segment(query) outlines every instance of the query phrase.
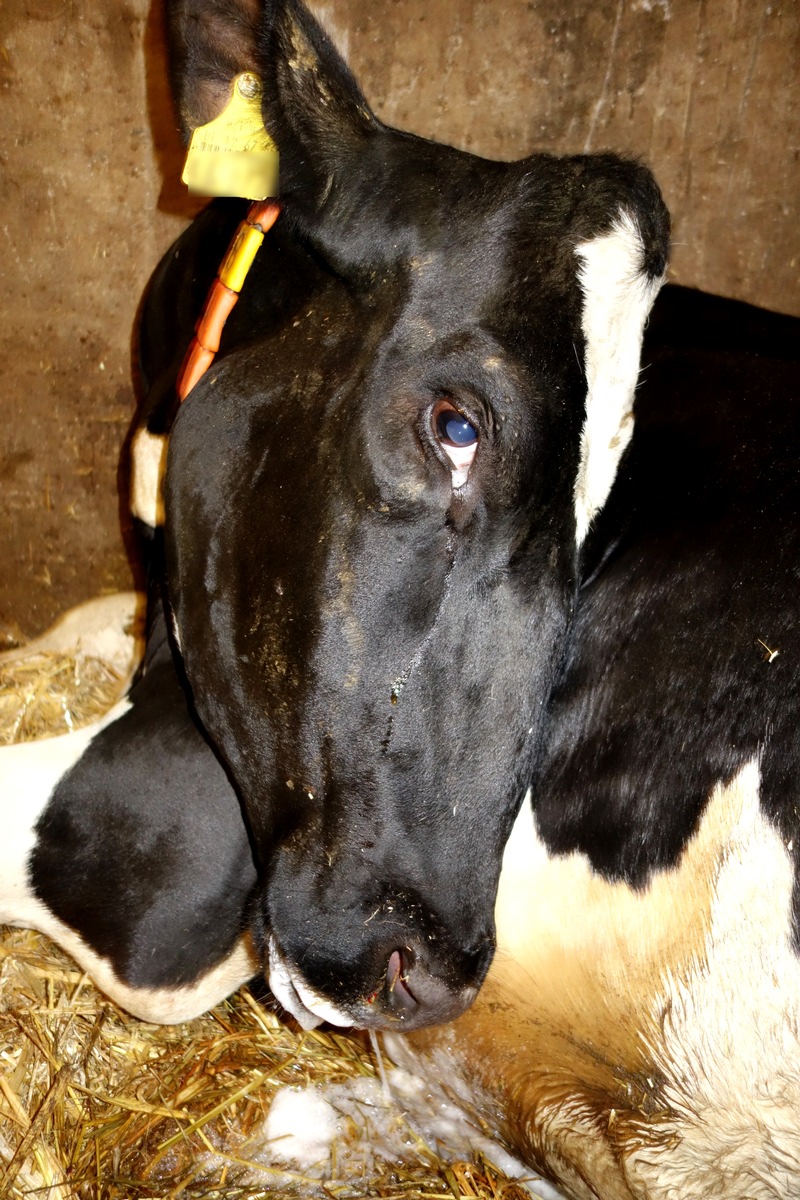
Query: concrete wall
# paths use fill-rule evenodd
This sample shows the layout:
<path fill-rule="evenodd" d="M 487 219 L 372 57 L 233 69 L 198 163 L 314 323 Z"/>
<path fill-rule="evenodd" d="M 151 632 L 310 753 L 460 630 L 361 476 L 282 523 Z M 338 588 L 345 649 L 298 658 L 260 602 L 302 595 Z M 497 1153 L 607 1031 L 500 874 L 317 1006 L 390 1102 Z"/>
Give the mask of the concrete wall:
<path fill-rule="evenodd" d="M 160 3 L 102 0 L 4 0 L 0 12 L 0 350 L 4 367 L 0 406 L 0 639 L 35 633 L 67 605 L 131 579 L 119 526 L 117 455 L 133 410 L 129 343 L 139 294 L 158 256 L 184 225 L 192 209 L 177 182 L 180 154 L 166 92 Z M 346 51 L 375 110 L 390 123 L 494 157 L 519 157 L 535 148 L 570 152 L 610 147 L 641 154 L 656 171 L 674 217 L 673 279 L 789 312 L 800 312 L 798 213 L 800 6 L 791 0 L 328 0 L 314 5 Z"/>

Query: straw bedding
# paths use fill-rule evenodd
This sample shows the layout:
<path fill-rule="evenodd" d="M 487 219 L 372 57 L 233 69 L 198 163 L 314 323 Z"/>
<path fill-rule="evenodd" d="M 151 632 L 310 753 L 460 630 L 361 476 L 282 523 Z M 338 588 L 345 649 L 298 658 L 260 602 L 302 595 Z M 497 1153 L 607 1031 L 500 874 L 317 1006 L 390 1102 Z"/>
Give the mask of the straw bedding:
<path fill-rule="evenodd" d="M 9 930 L 0 945 L 0 1195 L 10 1200 L 42 1195 L 53 1200 L 146 1200 L 151 1196 L 235 1200 L 272 1196 L 378 1197 L 387 1200 L 444 1197 L 519 1200 L 529 1195 L 486 1162 L 448 1164 L 418 1141 L 405 1165 L 372 1158 L 370 1178 L 341 1171 L 322 1183 L 282 1167 L 265 1165 L 259 1134 L 273 1097 L 282 1085 L 325 1085 L 375 1077 L 375 1064 L 357 1039 L 319 1032 L 297 1033 L 261 1005 L 246 988 L 202 1018 L 182 1026 L 156 1027 L 133 1020 L 102 998 L 67 958 L 38 933 Z M 345 1169 L 354 1157 L 343 1144 L 337 1157 Z"/>
<path fill-rule="evenodd" d="M 112 665 L 94 656 L 81 654 L 74 655 L 52 651 L 35 654 L 9 664 L 0 664 L 0 744 L 7 744 L 68 733 L 90 722 L 109 709 L 123 694 L 127 680 Z"/>
<path fill-rule="evenodd" d="M 399 1159 L 364 1151 L 365 1133 L 351 1106 L 341 1121 L 326 1177 L 312 1179 L 278 1164 L 265 1144 L 263 1126 L 274 1096 L 281 1088 L 313 1085 L 325 1091 L 340 1085 L 369 1099 L 377 1087 L 375 1060 L 359 1038 L 324 1032 L 300 1033 L 270 1010 L 270 999 L 244 990 L 200 1019 L 175 1027 L 150 1026 L 129 1017 L 97 992 L 84 974 L 47 939 L 28 930 L 0 930 L 0 1195 L 6 1200 L 41 1197 L 53 1200 L 145 1200 L 176 1197 L 218 1200 L 289 1196 L 418 1200 L 437 1197 L 520 1200 L 531 1195 L 485 1160 L 448 1163 L 409 1126 L 398 1109 L 389 1118 Z M 18 741 L 66 731 L 101 714 L 119 697 L 130 673 L 91 657 L 37 649 L 35 656 L 20 656 L 0 669 L 0 741 Z"/>

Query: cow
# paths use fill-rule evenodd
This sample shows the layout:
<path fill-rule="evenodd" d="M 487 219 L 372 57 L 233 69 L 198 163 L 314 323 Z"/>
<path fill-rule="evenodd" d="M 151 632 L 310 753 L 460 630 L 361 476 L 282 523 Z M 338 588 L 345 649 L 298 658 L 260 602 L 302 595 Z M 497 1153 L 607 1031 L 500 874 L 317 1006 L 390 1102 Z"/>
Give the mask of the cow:
<path fill-rule="evenodd" d="M 184 0 L 171 6 L 175 90 L 185 134 L 214 118 L 243 72 L 262 81 L 264 125 L 281 152 L 281 210 L 225 327 L 220 355 L 176 413 L 175 381 L 196 320 L 245 205 L 218 201 L 197 219 L 157 268 L 142 314 L 141 354 L 148 395 L 133 442 L 136 504 L 152 569 L 147 659 L 129 697 L 95 728 L 53 742 L 9 820 L 0 917 L 49 931 L 129 1010 L 151 1020 L 186 1020 L 262 969 L 281 1003 L 301 1022 L 387 1030 L 395 1057 L 458 1082 L 458 1096 L 525 1158 L 576 1197 L 791 1196 L 800 1177 L 797 1123 L 796 733 L 797 417 L 791 405 L 797 322 L 669 287 L 653 309 L 639 380 L 641 340 L 667 264 L 669 217 L 649 170 L 612 154 L 493 163 L 382 126 L 320 26 L 296 0 Z M 153 489 L 170 437 L 163 501 Z M 37 758 L 29 747 L 14 747 L 19 772 Z"/>
<path fill-rule="evenodd" d="M 240 200 L 219 201 L 202 213 L 159 264 L 143 307 L 139 344 L 146 398 L 133 440 L 133 501 L 151 569 L 149 646 L 140 680 L 104 727 L 54 751 L 35 798 L 15 815 L 27 857 L 5 917 L 45 926 L 131 1011 L 160 1020 L 186 1018 L 266 964 L 273 992 L 304 1022 L 410 1029 L 456 1017 L 476 996 L 494 952 L 493 909 L 503 848 L 524 794 L 576 600 L 580 548 L 629 436 L 642 329 L 665 270 L 669 217 L 649 170 L 617 156 L 533 156 L 518 163 L 494 163 L 387 128 L 372 114 L 352 75 L 314 18 L 296 0 L 218 5 L 204 0 L 170 7 L 174 88 L 185 135 L 216 115 L 243 74 L 263 90 L 263 122 L 280 150 L 281 217 L 258 256 L 224 330 L 220 356 L 176 414 L 176 377 L 200 310 L 245 209 Z M 152 492 L 169 432 L 169 461 L 163 498 Z M 15 912 L 29 879 L 28 916 Z M 223 814 L 221 791 L 238 802 Z"/>
<path fill-rule="evenodd" d="M 168 617 L 198 717 L 240 794 L 261 876 L 253 917 L 275 988 L 314 1017 L 370 1027 L 400 1020 L 405 1028 L 453 1018 L 473 1000 L 494 950 L 493 908 L 503 848 L 522 798 L 576 598 L 579 546 L 606 494 L 627 438 L 642 328 L 665 269 L 669 217 L 649 170 L 615 156 L 533 157 L 514 164 L 490 162 L 386 128 L 371 113 L 353 77 L 309 13 L 299 4 L 221 6 L 193 2 L 171 10 L 175 88 L 185 135 L 214 118 L 243 72 L 262 80 L 264 124 L 280 150 L 281 217 L 261 249 L 224 332 L 220 356 L 174 416 L 176 373 L 198 312 L 243 213 L 241 202 L 215 204 L 195 222 L 157 270 L 143 314 L 141 348 L 149 398 L 137 444 L 145 451 L 170 429 L 163 537 Z"/>

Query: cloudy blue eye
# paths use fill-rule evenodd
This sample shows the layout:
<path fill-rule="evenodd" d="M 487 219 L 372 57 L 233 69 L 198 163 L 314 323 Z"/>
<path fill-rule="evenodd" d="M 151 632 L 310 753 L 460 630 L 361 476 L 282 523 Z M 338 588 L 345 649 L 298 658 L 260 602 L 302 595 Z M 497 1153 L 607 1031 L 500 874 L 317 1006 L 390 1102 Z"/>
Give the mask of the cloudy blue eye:
<path fill-rule="evenodd" d="M 451 481 L 454 491 L 458 491 L 466 484 L 473 461 L 476 457 L 479 440 L 479 431 L 449 400 L 441 399 L 434 404 L 430 413 L 430 428 L 451 471 Z"/>
<path fill-rule="evenodd" d="M 478 439 L 478 433 L 474 426 L 459 412 L 454 408 L 447 406 L 440 411 L 436 419 L 436 432 L 441 439 L 453 446 L 460 447 L 467 447 L 476 443 Z"/>

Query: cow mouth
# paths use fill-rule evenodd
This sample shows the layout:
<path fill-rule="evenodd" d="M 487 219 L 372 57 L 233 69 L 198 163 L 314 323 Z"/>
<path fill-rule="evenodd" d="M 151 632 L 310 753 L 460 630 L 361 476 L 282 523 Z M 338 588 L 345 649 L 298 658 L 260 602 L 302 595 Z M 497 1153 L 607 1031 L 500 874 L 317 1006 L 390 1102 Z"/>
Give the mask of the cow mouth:
<path fill-rule="evenodd" d="M 303 1029 L 310 1030 L 325 1022 L 338 1027 L 365 1027 L 402 1022 L 416 1013 L 420 1006 L 407 978 L 408 963 L 412 960 L 410 951 L 397 949 L 391 953 L 385 976 L 375 991 L 349 1013 L 338 1007 L 308 984 L 297 969 L 286 960 L 273 936 L 269 938 L 268 980 L 271 991 L 283 1008 L 294 1017 Z M 384 1012 L 384 1005 L 375 1002 L 384 997 L 389 998 L 393 1012 Z"/>
<path fill-rule="evenodd" d="M 312 1030 L 324 1022 L 340 1027 L 351 1027 L 354 1023 L 353 1017 L 338 1008 L 308 985 L 302 978 L 297 970 L 291 967 L 283 956 L 274 938 L 269 938 L 269 959 L 268 980 L 270 989 L 283 1008 L 293 1016 L 304 1030 Z"/>

